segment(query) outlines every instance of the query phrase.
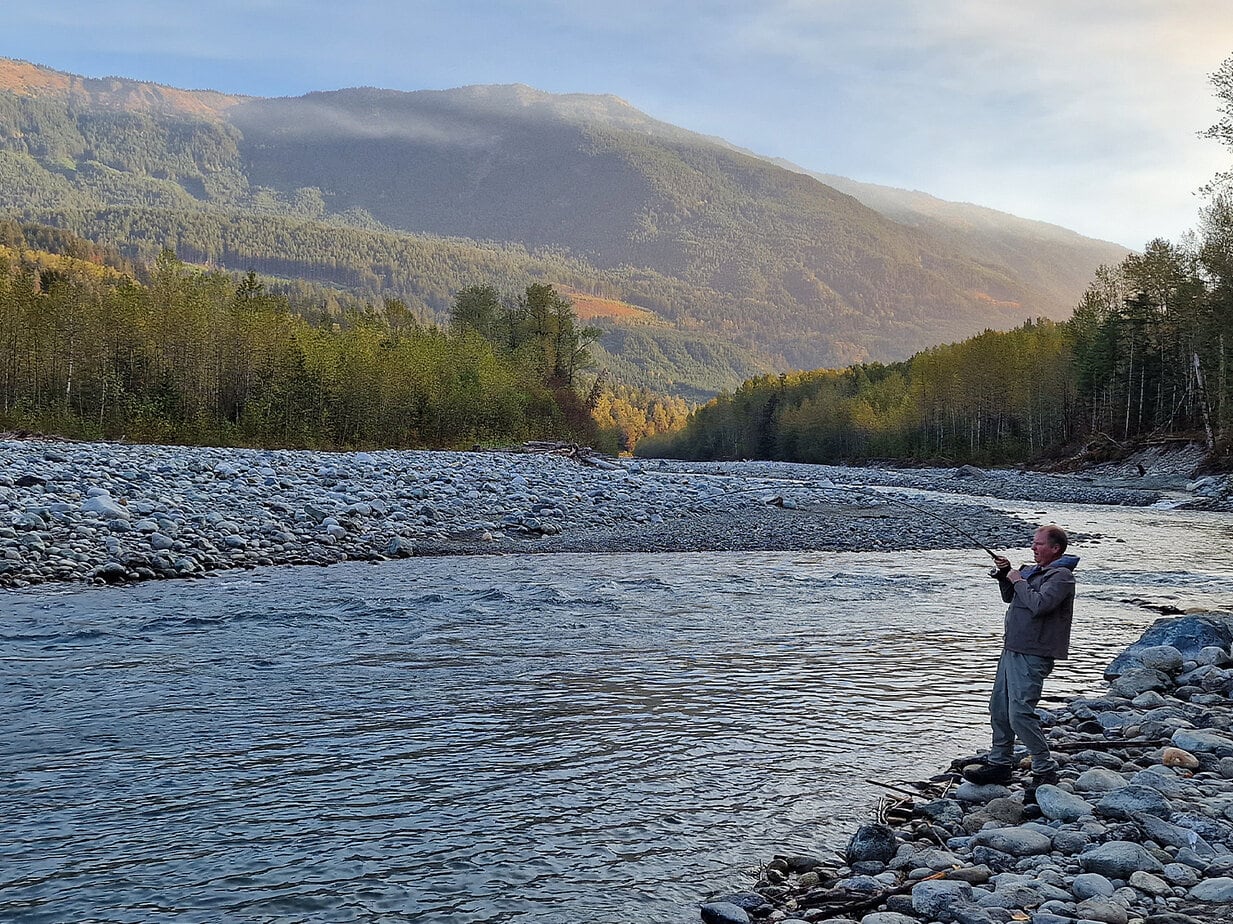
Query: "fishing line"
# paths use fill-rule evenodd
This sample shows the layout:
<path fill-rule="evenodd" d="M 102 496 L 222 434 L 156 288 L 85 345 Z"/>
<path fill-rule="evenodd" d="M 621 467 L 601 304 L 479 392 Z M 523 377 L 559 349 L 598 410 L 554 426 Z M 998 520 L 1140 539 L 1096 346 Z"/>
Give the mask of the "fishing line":
<path fill-rule="evenodd" d="M 956 533 L 970 540 L 996 560 L 999 556 L 973 535 L 957 526 L 951 521 L 923 507 L 918 506 L 890 495 L 879 494 L 866 488 L 866 492 L 884 498 L 890 502 L 899 504 L 918 513 L 922 513 L 946 525 Z"/>
<path fill-rule="evenodd" d="M 875 497 L 886 502 L 898 505 L 929 517 L 947 526 L 951 531 L 969 540 L 996 560 L 1001 557 L 969 532 L 954 524 L 954 522 L 924 507 L 914 504 L 890 494 L 885 494 L 875 491 L 870 487 L 855 485 L 833 485 L 829 486 L 836 489 L 846 488 L 870 497 Z M 765 486 L 730 490 L 728 494 L 773 492 L 778 485 Z M 827 490 L 813 482 L 785 479 L 779 484 L 823 490 Z M 781 495 L 776 495 L 767 502 L 783 507 L 783 499 Z M 819 513 L 823 511 L 796 507 L 792 508 L 805 513 Z"/>

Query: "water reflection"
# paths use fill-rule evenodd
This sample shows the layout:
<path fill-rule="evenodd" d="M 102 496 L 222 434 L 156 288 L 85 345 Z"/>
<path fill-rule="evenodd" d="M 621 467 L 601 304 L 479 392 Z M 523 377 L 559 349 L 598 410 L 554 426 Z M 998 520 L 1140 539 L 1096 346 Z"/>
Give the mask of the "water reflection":
<path fill-rule="evenodd" d="M 448 559 L 257 572 L 202 581 L 101 590 L 55 589 L 6 596 L 0 687 L 5 786 L 0 796 L 0 918 L 27 921 L 219 920 L 695 921 L 699 895 L 741 885 L 740 870 L 780 849 L 817 852 L 835 849 L 880 793 L 865 780 L 912 779 L 985 742 L 984 705 L 998 644 L 1001 610 L 978 553 L 720 554 Z M 1099 536 L 1085 545 L 1073 658 L 1049 680 L 1053 695 L 1098 689 L 1100 669 L 1156 615 L 1131 601 L 1227 607 L 1233 595 L 1233 549 L 1228 518 L 1150 510 L 1045 509 L 1037 504 L 1020 512 Z"/>

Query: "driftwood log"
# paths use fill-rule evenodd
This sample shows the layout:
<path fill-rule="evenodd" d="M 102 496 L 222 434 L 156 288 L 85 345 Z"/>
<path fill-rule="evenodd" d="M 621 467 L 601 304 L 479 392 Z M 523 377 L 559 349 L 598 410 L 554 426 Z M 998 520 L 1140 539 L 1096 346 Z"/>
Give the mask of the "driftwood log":
<path fill-rule="evenodd" d="M 1088 750 L 1097 750 L 1114 749 L 1130 747 L 1141 747 L 1152 748 L 1169 746 L 1172 742 L 1167 739 L 1121 739 L 1093 738 L 1095 739 L 1060 741 L 1050 741 L 1049 745 L 1051 749 L 1066 752 Z"/>
<path fill-rule="evenodd" d="M 798 900 L 799 906 L 824 910 L 831 917 L 845 916 L 852 913 L 857 913 L 879 907 L 890 896 L 907 894 L 921 882 L 946 878 L 952 871 L 944 870 L 871 895 L 864 893 L 856 893 L 843 889 L 819 889 L 807 893 Z"/>
<path fill-rule="evenodd" d="M 581 464 L 609 470 L 620 467 L 611 458 L 593 448 L 573 443 L 549 441 L 528 441 L 508 451 L 512 452 L 559 456 L 571 459 Z"/>

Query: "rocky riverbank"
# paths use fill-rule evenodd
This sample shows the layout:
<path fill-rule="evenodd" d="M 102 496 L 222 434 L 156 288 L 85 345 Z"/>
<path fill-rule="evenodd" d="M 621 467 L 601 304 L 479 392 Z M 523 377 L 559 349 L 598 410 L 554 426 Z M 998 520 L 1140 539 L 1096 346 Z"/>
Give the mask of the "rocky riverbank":
<path fill-rule="evenodd" d="M 1063 766 L 1057 786 L 1041 786 L 1033 804 L 1021 784 L 978 786 L 961 779 L 962 757 L 947 771 L 922 782 L 890 788 L 897 793 L 878 808 L 879 820 L 860 827 L 845 847 L 842 866 L 811 856 L 777 856 L 765 867 L 754 890 L 709 901 L 700 914 L 707 924 L 744 924 L 752 920 L 838 924 L 1010 924 L 1216 924 L 1233 918 L 1233 615 L 1212 613 L 1159 620 L 1107 668 L 1108 694 L 1074 701 L 1044 717 L 1051 743 Z"/>
<path fill-rule="evenodd" d="M 1157 502 L 1161 493 L 1120 484 L 1099 484 L 1077 477 L 964 469 L 946 470 L 855 469 L 781 463 L 704 463 L 592 459 L 588 465 L 558 455 L 499 452 L 371 452 L 337 453 L 154 446 L 11 439 L 0 443 L 0 586 L 19 587 L 51 581 L 121 582 L 195 576 L 221 569 L 445 554 L 745 550 L 870 550 L 1021 546 L 1027 524 L 975 502 L 918 495 L 920 489 L 985 497 L 1138 505 Z"/>

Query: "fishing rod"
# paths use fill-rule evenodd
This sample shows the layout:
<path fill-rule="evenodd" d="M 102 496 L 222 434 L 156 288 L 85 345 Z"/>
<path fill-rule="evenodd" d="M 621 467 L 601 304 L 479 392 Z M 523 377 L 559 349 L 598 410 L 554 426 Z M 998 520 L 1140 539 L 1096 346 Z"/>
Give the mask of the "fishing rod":
<path fill-rule="evenodd" d="M 865 487 L 864 492 L 884 498 L 890 502 L 899 504 L 918 513 L 922 513 L 944 524 L 955 532 L 971 541 L 988 554 L 996 561 L 1000 557 L 972 534 L 962 529 L 949 520 L 923 507 L 909 503 L 901 499 L 888 495 L 879 494 Z"/>

